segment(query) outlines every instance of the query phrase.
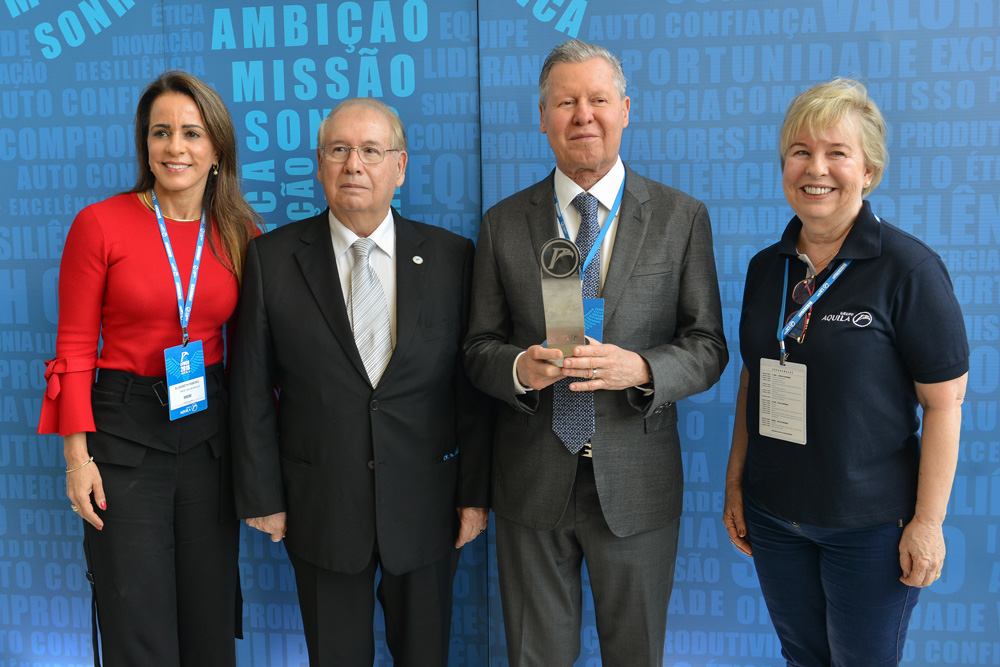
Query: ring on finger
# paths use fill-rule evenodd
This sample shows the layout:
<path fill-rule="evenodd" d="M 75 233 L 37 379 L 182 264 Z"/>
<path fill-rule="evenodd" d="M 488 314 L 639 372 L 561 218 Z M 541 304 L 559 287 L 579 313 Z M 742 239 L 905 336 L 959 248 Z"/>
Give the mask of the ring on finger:
<path fill-rule="evenodd" d="M 71 504 L 71 509 L 73 512 L 77 512 L 79 511 L 79 507 L 75 504 Z"/>
<path fill-rule="evenodd" d="M 593 368 L 592 371 L 592 378 L 597 378 L 598 376 L 598 368 Z"/>

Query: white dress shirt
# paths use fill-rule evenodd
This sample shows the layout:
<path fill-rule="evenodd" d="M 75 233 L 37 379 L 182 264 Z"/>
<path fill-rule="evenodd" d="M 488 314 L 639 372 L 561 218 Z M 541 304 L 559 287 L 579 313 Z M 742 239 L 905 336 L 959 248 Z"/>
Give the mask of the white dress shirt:
<path fill-rule="evenodd" d="M 596 197 L 600 205 L 598 209 L 598 224 L 602 230 L 607 222 L 610 226 L 601 243 L 600 258 L 600 280 L 599 295 L 602 290 L 607 273 L 615 237 L 620 210 L 616 212 L 615 218 L 609 222 L 607 218 L 625 178 L 624 165 L 619 157 L 610 171 L 587 192 Z M 581 223 L 580 213 L 572 203 L 573 199 L 584 190 L 576 183 L 557 168 L 554 177 L 554 187 L 559 206 L 571 240 L 575 242 Z M 581 264 L 586 258 L 581 256 Z M 561 225 L 558 231 L 562 235 Z"/>
<path fill-rule="evenodd" d="M 393 257 L 395 248 L 395 229 L 392 211 L 390 208 L 385 218 L 368 238 L 372 239 L 376 244 L 369 254 L 369 263 L 381 283 L 388 310 L 393 349 L 397 340 L 396 329 L 396 271 Z M 329 223 L 333 247 L 345 305 L 349 303 L 351 272 L 356 261 L 351 246 L 359 237 L 336 218 L 331 211 L 329 215 Z"/>

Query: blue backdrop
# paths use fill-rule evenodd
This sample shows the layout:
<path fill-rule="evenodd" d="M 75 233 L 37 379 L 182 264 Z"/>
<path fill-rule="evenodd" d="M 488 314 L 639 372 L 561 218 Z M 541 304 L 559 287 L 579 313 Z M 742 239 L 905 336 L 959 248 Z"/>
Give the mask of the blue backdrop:
<path fill-rule="evenodd" d="M 782 114 L 791 97 L 810 85 L 843 74 L 866 81 L 891 126 L 890 165 L 871 201 L 879 215 L 924 239 L 944 257 L 965 315 L 973 360 L 963 418 L 960 461 L 945 529 L 948 552 L 943 578 L 923 593 L 911 623 L 904 663 L 919 665 L 1000 665 L 1000 434 L 997 423 L 1000 317 L 1000 119 L 1000 0 L 800 0 L 794 3 L 729 0 L 367 0 L 270 4 L 231 0 L 196 3 L 153 0 L 3 0 L 0 4 L 0 524 L 0 660 L 9 666 L 91 665 L 89 590 L 85 580 L 81 525 L 65 497 L 61 439 L 35 435 L 46 359 L 54 356 L 59 261 L 67 229 L 81 207 L 132 186 L 136 175 L 132 120 L 142 87 L 165 69 L 186 69 L 212 83 L 227 102 L 237 128 L 245 191 L 270 228 L 314 214 L 326 206 L 315 178 L 315 136 L 319 121 L 340 99 L 379 96 L 399 111 L 410 139 L 410 168 L 395 202 L 403 214 L 476 238 L 482 210 L 549 173 L 555 163 L 545 137 L 538 132 L 537 75 L 549 48 L 573 36 L 603 45 L 623 59 L 633 106 L 621 155 L 637 171 L 703 199 L 711 212 L 729 349 L 738 350 L 737 327 L 745 267 L 755 252 L 776 240 L 791 213 L 783 197 L 776 145 Z M 783 664 L 750 561 L 731 548 L 720 520 L 739 359 L 734 358 L 718 386 L 680 407 L 685 469 L 685 505 L 664 665 L 757 667 Z M 292 572 L 282 548 L 247 530 L 240 545 L 246 638 L 237 644 L 240 666 L 307 664 Z M 507 664 L 491 530 L 464 551 L 455 587 L 452 665 L 501 667 Z M 578 666 L 601 665 L 592 608 L 588 601 Z M 378 665 L 390 663 L 382 634 L 378 634 Z"/>

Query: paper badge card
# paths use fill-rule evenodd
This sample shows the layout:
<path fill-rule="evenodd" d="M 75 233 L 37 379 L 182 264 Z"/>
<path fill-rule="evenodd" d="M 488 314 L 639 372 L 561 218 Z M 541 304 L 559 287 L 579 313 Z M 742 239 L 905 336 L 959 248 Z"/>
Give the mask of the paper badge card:
<path fill-rule="evenodd" d="M 807 370 L 804 364 L 789 363 L 781 364 L 778 360 L 760 359 L 759 431 L 761 435 L 803 445 L 806 444 L 806 386 Z"/>

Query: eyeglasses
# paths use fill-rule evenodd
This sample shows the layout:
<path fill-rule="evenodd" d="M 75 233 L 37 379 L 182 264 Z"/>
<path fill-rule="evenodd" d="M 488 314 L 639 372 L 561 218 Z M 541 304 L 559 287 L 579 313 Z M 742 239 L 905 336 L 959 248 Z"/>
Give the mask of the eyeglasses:
<path fill-rule="evenodd" d="M 387 152 L 396 151 L 397 153 L 401 149 L 384 149 L 377 145 L 351 146 L 345 144 L 335 143 L 322 146 L 320 148 L 325 159 L 334 162 L 342 163 L 348 161 L 351 151 L 357 151 L 358 156 L 362 163 L 369 164 L 378 164 L 382 163 Z"/>
<path fill-rule="evenodd" d="M 815 275 L 810 275 L 794 285 L 792 292 L 792 298 L 793 302 L 799 305 L 803 305 L 812 297 L 815 287 Z M 811 315 L 812 308 L 810 307 L 788 335 L 801 345 L 804 341 L 805 333 L 807 329 Z M 786 324 L 794 317 L 795 311 L 786 319 Z"/>
<path fill-rule="evenodd" d="M 801 345 L 804 341 L 806 331 L 810 320 L 812 308 L 810 307 L 805 314 L 796 324 L 794 328 L 786 335 L 794 340 Z M 786 324 L 794 317 L 795 313 L 793 312 L 786 321 Z"/>
<path fill-rule="evenodd" d="M 809 298 L 813 295 L 815 287 L 815 275 L 810 275 L 794 285 L 792 292 L 792 298 L 795 303 L 801 305 L 807 302 Z"/>

